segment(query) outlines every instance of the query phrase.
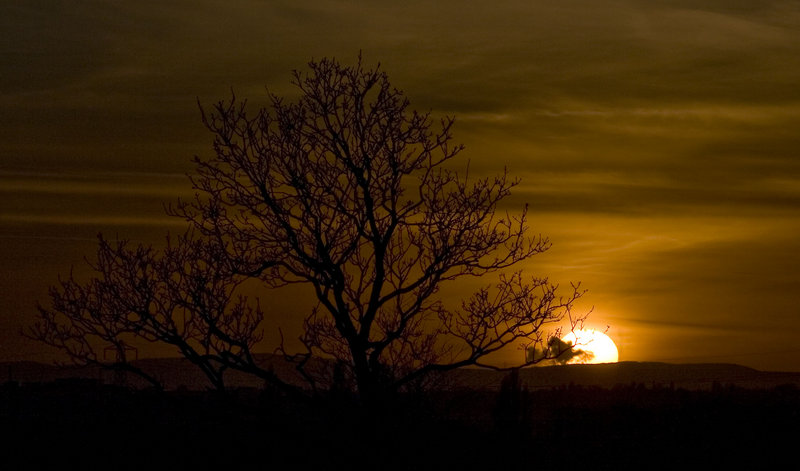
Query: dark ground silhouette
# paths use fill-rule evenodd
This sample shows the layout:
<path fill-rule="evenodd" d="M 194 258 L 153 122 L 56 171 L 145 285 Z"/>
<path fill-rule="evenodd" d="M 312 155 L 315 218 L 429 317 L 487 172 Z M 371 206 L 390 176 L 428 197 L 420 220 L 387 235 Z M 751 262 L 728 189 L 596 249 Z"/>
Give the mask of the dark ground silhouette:
<path fill-rule="evenodd" d="M 270 390 L 243 387 L 226 393 L 182 390 L 159 393 L 100 384 L 92 379 L 64 379 L 46 383 L 4 382 L 0 395 L 0 426 L 5 437 L 3 461 L 27 463 L 29 467 L 132 469 L 244 468 L 249 467 L 288 469 L 506 469 L 579 466 L 600 469 L 696 468 L 732 464 L 765 469 L 793 453 L 800 434 L 797 425 L 800 414 L 800 391 L 794 384 L 765 389 L 748 389 L 719 384 L 705 391 L 635 383 L 607 388 L 569 385 L 530 392 L 508 380 L 499 391 L 453 390 L 401 396 L 380 411 L 365 412 L 347 395 L 300 402 Z"/>

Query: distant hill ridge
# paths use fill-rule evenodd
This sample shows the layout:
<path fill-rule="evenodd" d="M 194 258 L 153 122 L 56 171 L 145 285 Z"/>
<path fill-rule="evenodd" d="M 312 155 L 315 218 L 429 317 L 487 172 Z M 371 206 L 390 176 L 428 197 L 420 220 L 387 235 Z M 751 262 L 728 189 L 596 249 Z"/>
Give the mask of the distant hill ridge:
<path fill-rule="evenodd" d="M 533 367 L 520 370 L 520 378 L 528 389 L 533 390 L 571 385 L 610 388 L 619 385 L 641 384 L 647 387 L 671 387 L 692 390 L 709 389 L 715 385 L 729 385 L 751 389 L 762 389 L 785 385 L 800 387 L 800 372 L 766 372 L 735 364 L 717 363 L 675 364 L 669 363 L 624 361 L 618 363 Z M 83 378 L 111 384 L 113 380 L 113 373 L 96 367 L 59 366 L 28 361 L 0 362 L 0 382 L 13 381 L 24 383 L 42 383 L 73 378 Z M 204 389 L 209 386 L 202 373 L 185 359 L 179 358 L 138 359 L 134 363 L 153 374 L 162 381 L 168 390 L 183 387 L 191 389 Z M 473 368 L 463 368 L 448 373 L 443 383 L 449 387 L 485 390 L 497 390 L 507 372 Z M 271 365 L 276 374 L 296 384 L 302 383 L 292 366 L 276 355 L 262 354 L 257 357 L 263 365 Z M 255 377 L 232 371 L 226 377 L 228 387 L 260 387 L 263 383 Z M 145 386 L 139 379 L 131 375 L 128 382 L 135 387 Z"/>

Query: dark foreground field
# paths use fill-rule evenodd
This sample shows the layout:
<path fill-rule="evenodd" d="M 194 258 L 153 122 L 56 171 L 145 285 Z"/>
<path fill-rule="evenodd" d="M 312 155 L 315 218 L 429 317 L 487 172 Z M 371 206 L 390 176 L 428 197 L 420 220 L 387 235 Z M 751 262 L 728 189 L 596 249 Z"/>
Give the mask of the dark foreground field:
<path fill-rule="evenodd" d="M 360 469 L 630 469 L 719 468 L 728 465 L 743 468 L 768 469 L 797 453 L 800 392 L 794 384 L 759 390 L 720 385 L 707 390 L 689 390 L 667 386 L 632 384 L 610 387 L 562 386 L 528 392 L 513 388 L 496 391 L 457 390 L 400 397 L 379 412 L 365 413 L 348 397 L 328 398 L 307 402 L 290 399 L 267 390 L 241 388 L 225 394 L 186 390 L 161 393 L 110 386 L 88 379 L 66 379 L 45 383 L 6 382 L 0 394 L 0 425 L 5 440 L 0 467 L 11 470 L 10 463 L 22 463 L 24 469 Z"/>

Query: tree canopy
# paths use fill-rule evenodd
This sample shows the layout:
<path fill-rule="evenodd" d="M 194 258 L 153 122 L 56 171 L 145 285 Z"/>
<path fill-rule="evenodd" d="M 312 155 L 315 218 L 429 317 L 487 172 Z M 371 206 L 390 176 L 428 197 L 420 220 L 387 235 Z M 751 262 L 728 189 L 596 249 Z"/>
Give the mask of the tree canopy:
<path fill-rule="evenodd" d="M 306 367 L 313 357 L 331 358 L 361 396 L 368 397 L 409 387 L 430 374 L 469 365 L 490 367 L 487 356 L 515 343 L 527 348 L 548 342 L 547 330 L 569 319 L 573 325 L 585 316 L 572 316 L 573 303 L 582 293 L 576 285 L 563 297 L 545 277 L 526 277 L 518 268 L 522 262 L 550 248 L 547 238 L 529 235 L 526 207 L 514 213 L 497 209 L 518 182 L 505 171 L 494 177 L 476 178 L 453 166 L 463 147 L 452 142 L 453 117 L 434 120 L 431 114 L 412 110 L 404 93 L 393 87 L 380 67 L 347 66 L 329 58 L 310 62 L 306 71 L 294 71 L 292 82 L 300 95 L 294 102 L 271 93 L 269 106 L 253 111 L 235 96 L 202 109 L 203 124 L 214 134 L 214 157 L 195 157 L 196 171 L 190 176 L 196 197 L 170 207 L 169 212 L 188 221 L 188 233 L 158 255 L 150 247 L 113 246 L 101 239 L 95 278 L 86 285 L 70 279 L 51 291 L 52 307 L 40 309 L 41 319 L 32 336 L 58 347 L 84 362 L 92 358 L 89 336 L 113 344 L 125 335 L 172 343 L 185 356 L 202 367 L 213 383 L 227 367 L 252 373 L 279 384 L 283 381 L 251 360 L 268 316 L 253 301 L 235 295 L 242 280 L 256 280 L 267 290 L 297 283 L 307 285 L 318 305 L 304 316 L 301 353 L 279 350 L 314 382 Z M 453 307 L 439 297 L 442 285 L 467 277 L 490 277 L 494 280 Z M 529 358 L 524 366 L 548 358 Z"/>

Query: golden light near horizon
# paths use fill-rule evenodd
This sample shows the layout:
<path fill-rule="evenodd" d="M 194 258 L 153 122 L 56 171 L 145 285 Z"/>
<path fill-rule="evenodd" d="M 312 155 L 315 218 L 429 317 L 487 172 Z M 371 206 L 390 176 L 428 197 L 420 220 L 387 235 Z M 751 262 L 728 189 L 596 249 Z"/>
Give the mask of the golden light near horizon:
<path fill-rule="evenodd" d="M 618 348 L 612 339 L 604 333 L 593 329 L 585 329 L 583 330 L 575 330 L 565 335 L 561 338 L 564 342 L 568 342 L 572 344 L 576 350 L 581 350 L 592 355 L 578 355 L 568 361 L 567 364 L 584 364 L 613 363 L 618 362 L 619 358 Z"/>

